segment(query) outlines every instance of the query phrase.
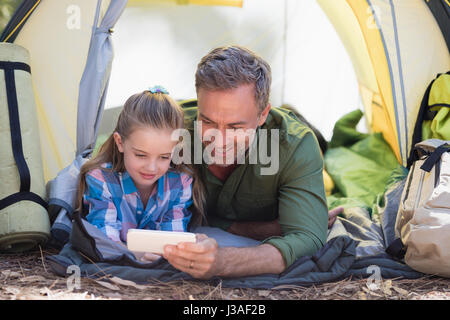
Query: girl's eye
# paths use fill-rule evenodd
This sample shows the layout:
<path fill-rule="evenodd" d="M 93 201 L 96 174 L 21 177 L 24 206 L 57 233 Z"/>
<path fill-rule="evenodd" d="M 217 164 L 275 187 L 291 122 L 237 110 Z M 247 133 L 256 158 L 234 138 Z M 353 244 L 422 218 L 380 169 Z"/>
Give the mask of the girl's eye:
<path fill-rule="evenodd" d="M 168 160 L 171 158 L 168 156 L 162 156 L 160 157 L 164 160 Z"/>
<path fill-rule="evenodd" d="M 136 154 L 136 157 L 140 157 L 141 158 L 145 157 L 145 155 L 140 154 Z"/>

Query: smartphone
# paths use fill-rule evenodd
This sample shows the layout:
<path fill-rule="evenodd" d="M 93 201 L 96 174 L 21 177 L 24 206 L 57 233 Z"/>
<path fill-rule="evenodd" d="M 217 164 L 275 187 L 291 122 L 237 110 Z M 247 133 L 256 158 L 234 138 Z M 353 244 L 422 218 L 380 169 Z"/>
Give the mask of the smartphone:
<path fill-rule="evenodd" d="M 196 236 L 194 233 L 186 232 L 164 231 L 157 230 L 135 229 L 129 229 L 127 233 L 127 246 L 130 251 L 139 252 L 148 252 L 152 253 L 163 254 L 164 250 L 164 246 L 169 244 L 176 245 L 181 242 L 196 242 Z"/>

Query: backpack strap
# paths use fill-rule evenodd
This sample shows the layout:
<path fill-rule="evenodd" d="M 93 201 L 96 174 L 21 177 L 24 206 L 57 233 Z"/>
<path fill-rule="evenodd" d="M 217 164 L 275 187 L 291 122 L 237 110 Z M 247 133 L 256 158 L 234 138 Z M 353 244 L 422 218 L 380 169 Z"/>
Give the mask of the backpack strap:
<path fill-rule="evenodd" d="M 9 117 L 11 140 L 11 144 L 15 161 L 19 172 L 20 182 L 20 191 L 5 198 L 0 200 L 0 210 L 22 200 L 26 200 L 35 202 L 47 209 L 47 203 L 38 195 L 30 191 L 30 172 L 24 157 L 23 150 L 18 107 L 17 94 L 15 82 L 14 70 L 21 70 L 31 73 L 30 65 L 20 62 L 16 62 L 0 61 L 0 69 L 4 69 Z"/>
<path fill-rule="evenodd" d="M 446 143 L 440 146 L 433 151 L 420 168 L 427 172 L 430 172 L 434 166 L 440 159 L 443 153 L 448 152 L 450 152 L 450 145 Z"/>

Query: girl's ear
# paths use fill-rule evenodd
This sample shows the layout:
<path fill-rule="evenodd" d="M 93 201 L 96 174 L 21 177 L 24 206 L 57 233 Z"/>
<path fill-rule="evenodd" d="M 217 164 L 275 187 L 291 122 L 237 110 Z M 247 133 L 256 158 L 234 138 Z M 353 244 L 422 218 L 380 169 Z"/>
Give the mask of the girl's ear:
<path fill-rule="evenodd" d="M 114 140 L 119 151 L 119 152 L 123 153 L 124 152 L 123 149 L 123 142 L 121 137 L 119 133 L 118 132 L 114 132 L 113 135 Z"/>

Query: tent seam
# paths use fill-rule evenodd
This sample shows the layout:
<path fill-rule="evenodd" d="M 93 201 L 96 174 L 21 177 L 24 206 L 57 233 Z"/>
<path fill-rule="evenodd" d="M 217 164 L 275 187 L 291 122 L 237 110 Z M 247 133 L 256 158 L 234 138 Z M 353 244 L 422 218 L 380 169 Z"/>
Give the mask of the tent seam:
<path fill-rule="evenodd" d="M 397 140 L 399 144 L 400 152 L 400 156 L 403 164 L 404 161 L 403 156 L 403 155 L 400 132 L 399 129 L 399 125 L 398 114 L 396 97 L 395 90 L 395 83 L 393 80 L 393 76 L 392 67 L 387 49 L 386 43 L 378 17 L 377 17 L 374 9 L 372 4 L 370 0 L 366 0 L 372 10 L 372 13 L 374 17 L 376 23 L 382 40 L 386 58 L 387 60 L 390 76 L 394 107 L 396 117 L 395 118 L 397 126 Z"/>

